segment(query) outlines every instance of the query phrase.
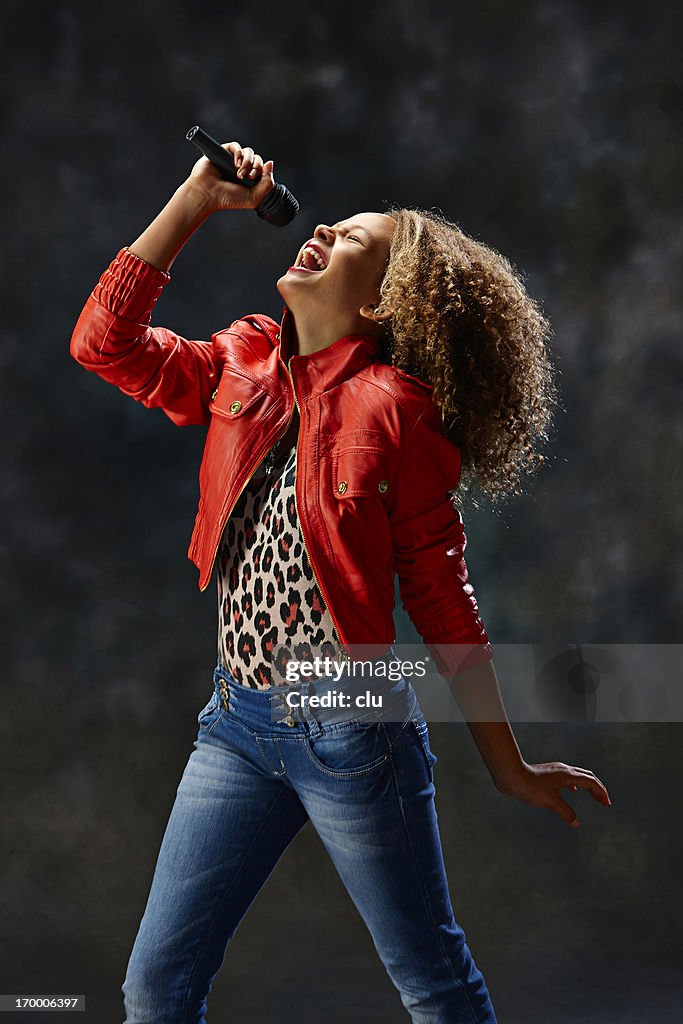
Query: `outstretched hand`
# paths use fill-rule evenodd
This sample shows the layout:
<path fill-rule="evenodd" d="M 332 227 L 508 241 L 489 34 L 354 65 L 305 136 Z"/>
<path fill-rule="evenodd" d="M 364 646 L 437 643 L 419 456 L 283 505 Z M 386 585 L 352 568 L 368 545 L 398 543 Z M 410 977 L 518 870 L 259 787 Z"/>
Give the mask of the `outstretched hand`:
<path fill-rule="evenodd" d="M 564 788 L 574 792 L 579 788 L 586 789 L 595 800 L 605 806 L 610 806 L 611 802 L 606 788 L 594 774 L 586 769 L 557 762 L 530 764 L 524 763 L 521 769 L 511 781 L 500 787 L 502 792 L 532 805 L 552 810 L 572 827 L 578 827 L 580 822 L 572 807 L 561 797 L 560 790 Z"/>

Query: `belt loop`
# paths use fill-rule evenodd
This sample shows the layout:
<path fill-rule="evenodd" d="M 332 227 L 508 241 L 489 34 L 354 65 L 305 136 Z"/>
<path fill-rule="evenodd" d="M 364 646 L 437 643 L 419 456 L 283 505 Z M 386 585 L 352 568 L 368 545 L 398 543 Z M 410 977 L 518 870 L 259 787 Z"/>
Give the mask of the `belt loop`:
<path fill-rule="evenodd" d="M 323 724 L 324 708 L 312 708 L 310 700 L 306 700 L 303 710 L 306 723 L 314 738 L 321 735 L 323 731 Z M 311 679 L 306 684 L 306 695 L 309 699 L 311 695 L 318 695 L 318 680 Z"/>
<path fill-rule="evenodd" d="M 303 723 L 310 727 L 311 720 L 316 724 L 318 724 L 313 710 L 311 706 L 310 699 L 312 693 L 314 681 L 309 678 L 299 690 L 301 697 L 304 698 L 297 710 Z"/>

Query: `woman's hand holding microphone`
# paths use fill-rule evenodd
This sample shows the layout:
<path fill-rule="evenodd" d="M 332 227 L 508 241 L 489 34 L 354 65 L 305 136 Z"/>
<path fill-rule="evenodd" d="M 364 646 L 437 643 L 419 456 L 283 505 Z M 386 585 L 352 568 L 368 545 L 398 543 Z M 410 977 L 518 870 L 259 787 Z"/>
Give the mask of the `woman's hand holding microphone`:
<path fill-rule="evenodd" d="M 237 177 L 246 182 L 256 181 L 255 186 L 245 188 L 243 184 L 235 184 L 224 177 L 216 166 L 205 156 L 201 156 L 193 167 L 188 180 L 206 199 L 207 208 L 212 212 L 237 209 L 256 209 L 275 186 L 273 174 L 274 160 L 266 161 L 250 147 L 242 147 L 239 142 L 233 141 L 228 143 L 221 144 L 223 149 L 232 156 Z"/>
<path fill-rule="evenodd" d="M 256 181 L 252 188 L 226 180 L 221 171 L 204 154 L 196 161 L 190 174 L 178 188 L 164 208 L 135 241 L 128 246 L 129 251 L 158 269 L 168 272 L 176 257 L 194 231 L 213 213 L 223 210 L 256 209 L 276 186 L 273 177 L 273 160 L 266 161 L 250 147 L 242 147 L 238 141 L 222 144 L 221 148 L 231 155 L 238 180 Z"/>

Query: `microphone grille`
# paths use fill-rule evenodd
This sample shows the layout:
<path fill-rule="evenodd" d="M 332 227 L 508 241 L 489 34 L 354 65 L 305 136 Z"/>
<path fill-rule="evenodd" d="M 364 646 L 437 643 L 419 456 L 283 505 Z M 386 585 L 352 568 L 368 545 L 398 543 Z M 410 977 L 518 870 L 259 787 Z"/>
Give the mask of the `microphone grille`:
<path fill-rule="evenodd" d="M 261 203 L 256 211 L 259 216 L 275 226 L 284 226 L 290 223 L 299 212 L 299 203 L 290 191 L 282 184 L 276 183 L 274 187 Z"/>

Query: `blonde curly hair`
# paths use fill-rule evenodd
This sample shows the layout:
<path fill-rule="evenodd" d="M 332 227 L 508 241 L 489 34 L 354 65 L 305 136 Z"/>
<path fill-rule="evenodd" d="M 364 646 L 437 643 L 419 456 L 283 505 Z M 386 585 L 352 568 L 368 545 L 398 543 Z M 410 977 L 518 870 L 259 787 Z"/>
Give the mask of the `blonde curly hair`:
<path fill-rule="evenodd" d="M 520 274 L 506 257 L 468 235 L 438 212 L 394 206 L 383 212 L 397 221 L 380 287 L 380 304 L 376 313 L 391 313 L 384 323 L 384 355 L 388 361 L 433 387 L 432 399 L 440 409 L 446 435 L 462 450 L 462 479 L 453 497 L 457 504 L 467 495 L 476 509 L 480 506 L 471 493 L 475 486 L 495 505 L 508 494 L 521 494 L 520 473 L 535 473 L 547 460 L 536 448 L 539 442 L 548 440 L 552 405 L 559 404 L 555 373 L 546 344 L 553 332 L 536 301 L 527 294 Z"/>

